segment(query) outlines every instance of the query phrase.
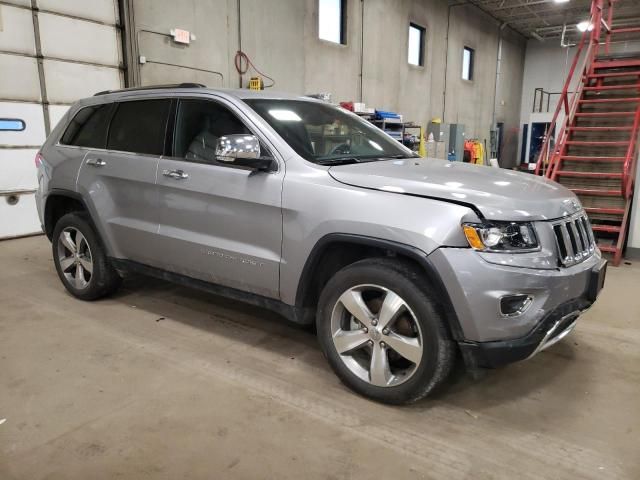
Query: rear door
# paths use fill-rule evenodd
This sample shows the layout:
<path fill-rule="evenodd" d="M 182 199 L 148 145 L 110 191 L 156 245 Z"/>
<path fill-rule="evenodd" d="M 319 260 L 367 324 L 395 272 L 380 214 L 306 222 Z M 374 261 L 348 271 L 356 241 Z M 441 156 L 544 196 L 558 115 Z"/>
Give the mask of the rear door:
<path fill-rule="evenodd" d="M 106 148 L 89 149 L 83 161 L 78 178 L 78 191 L 91 203 L 90 208 L 96 213 L 95 217 L 99 223 L 98 227 L 114 257 L 132 260 L 153 266 L 158 256 L 156 251 L 159 222 L 158 195 L 156 176 L 159 160 L 164 151 L 167 122 L 172 100 L 163 98 L 151 98 L 142 100 L 121 101 L 114 105 L 106 139 Z"/>
<path fill-rule="evenodd" d="M 160 159 L 158 179 L 160 199 L 160 241 L 162 245 L 163 268 L 180 274 L 274 298 L 279 297 L 279 270 L 282 236 L 281 191 L 284 174 L 283 164 L 274 172 L 257 172 L 217 162 L 215 155 L 216 140 L 222 136 L 233 134 L 256 134 L 231 106 L 201 98 L 180 99 L 177 108 L 172 156 Z M 265 145 L 261 140 L 263 153 L 268 155 Z"/>

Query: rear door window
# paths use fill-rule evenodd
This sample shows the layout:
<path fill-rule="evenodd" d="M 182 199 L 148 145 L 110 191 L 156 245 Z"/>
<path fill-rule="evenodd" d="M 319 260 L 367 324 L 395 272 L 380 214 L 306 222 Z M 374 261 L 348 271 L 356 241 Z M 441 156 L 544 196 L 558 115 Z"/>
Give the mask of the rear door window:
<path fill-rule="evenodd" d="M 80 110 L 71 121 L 61 139 L 61 144 L 91 148 L 99 148 L 104 149 L 106 145 L 108 127 L 114 106 L 113 104 L 103 104 L 95 106 L 87 107 Z"/>
<path fill-rule="evenodd" d="M 136 153 L 155 155 L 162 155 L 164 151 L 166 127 L 170 109 L 170 99 L 154 99 L 150 100 L 129 101 L 119 103 L 110 125 L 107 144 L 107 149 Z"/>

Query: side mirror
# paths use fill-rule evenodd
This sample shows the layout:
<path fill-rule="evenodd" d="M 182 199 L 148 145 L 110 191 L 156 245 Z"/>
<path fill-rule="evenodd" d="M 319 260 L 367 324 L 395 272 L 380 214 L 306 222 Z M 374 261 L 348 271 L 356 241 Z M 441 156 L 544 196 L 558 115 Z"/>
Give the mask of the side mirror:
<path fill-rule="evenodd" d="M 257 137 L 253 135 L 243 134 L 222 135 L 217 141 L 216 146 L 216 158 L 218 161 L 252 169 L 261 170 L 267 170 L 272 169 L 273 159 L 261 157 L 260 143 Z"/>

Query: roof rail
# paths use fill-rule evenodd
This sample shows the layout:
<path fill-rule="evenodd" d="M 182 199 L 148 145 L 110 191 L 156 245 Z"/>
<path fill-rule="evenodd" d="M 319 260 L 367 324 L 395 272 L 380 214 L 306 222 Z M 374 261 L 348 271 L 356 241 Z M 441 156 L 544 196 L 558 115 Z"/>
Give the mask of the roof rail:
<path fill-rule="evenodd" d="M 185 83 L 175 84 L 155 85 L 135 87 L 120 89 L 100 91 L 100 92 L 94 94 L 94 96 L 98 96 L 113 93 L 134 91 L 149 90 L 163 89 L 176 88 L 206 88 L 206 85 L 198 83 L 184 82 Z"/>

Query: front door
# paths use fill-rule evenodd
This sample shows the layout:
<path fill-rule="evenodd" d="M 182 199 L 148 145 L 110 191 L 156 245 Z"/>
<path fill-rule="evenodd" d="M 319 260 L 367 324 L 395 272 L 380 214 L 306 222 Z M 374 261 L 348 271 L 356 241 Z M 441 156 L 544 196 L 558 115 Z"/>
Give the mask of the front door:
<path fill-rule="evenodd" d="M 159 221 L 158 192 L 156 177 L 159 159 L 164 151 L 166 127 L 171 101 L 166 99 L 150 99 L 148 100 L 124 101 L 111 106 L 100 107 L 115 109 L 107 130 L 106 148 L 88 150 L 83 160 L 78 179 L 79 192 L 90 202 L 90 208 L 95 212 L 99 230 L 108 246 L 110 255 L 155 266 L 158 257 L 157 242 Z"/>
<path fill-rule="evenodd" d="M 274 172 L 261 172 L 238 168 L 215 160 L 216 139 L 229 134 L 254 134 L 231 108 L 208 99 L 181 99 L 177 106 L 172 156 L 160 160 L 158 175 L 160 202 L 160 241 L 162 245 L 164 269 L 195 278 L 273 298 L 279 297 L 279 267 L 281 255 L 282 229 L 281 198 L 284 167 L 282 162 Z"/>

